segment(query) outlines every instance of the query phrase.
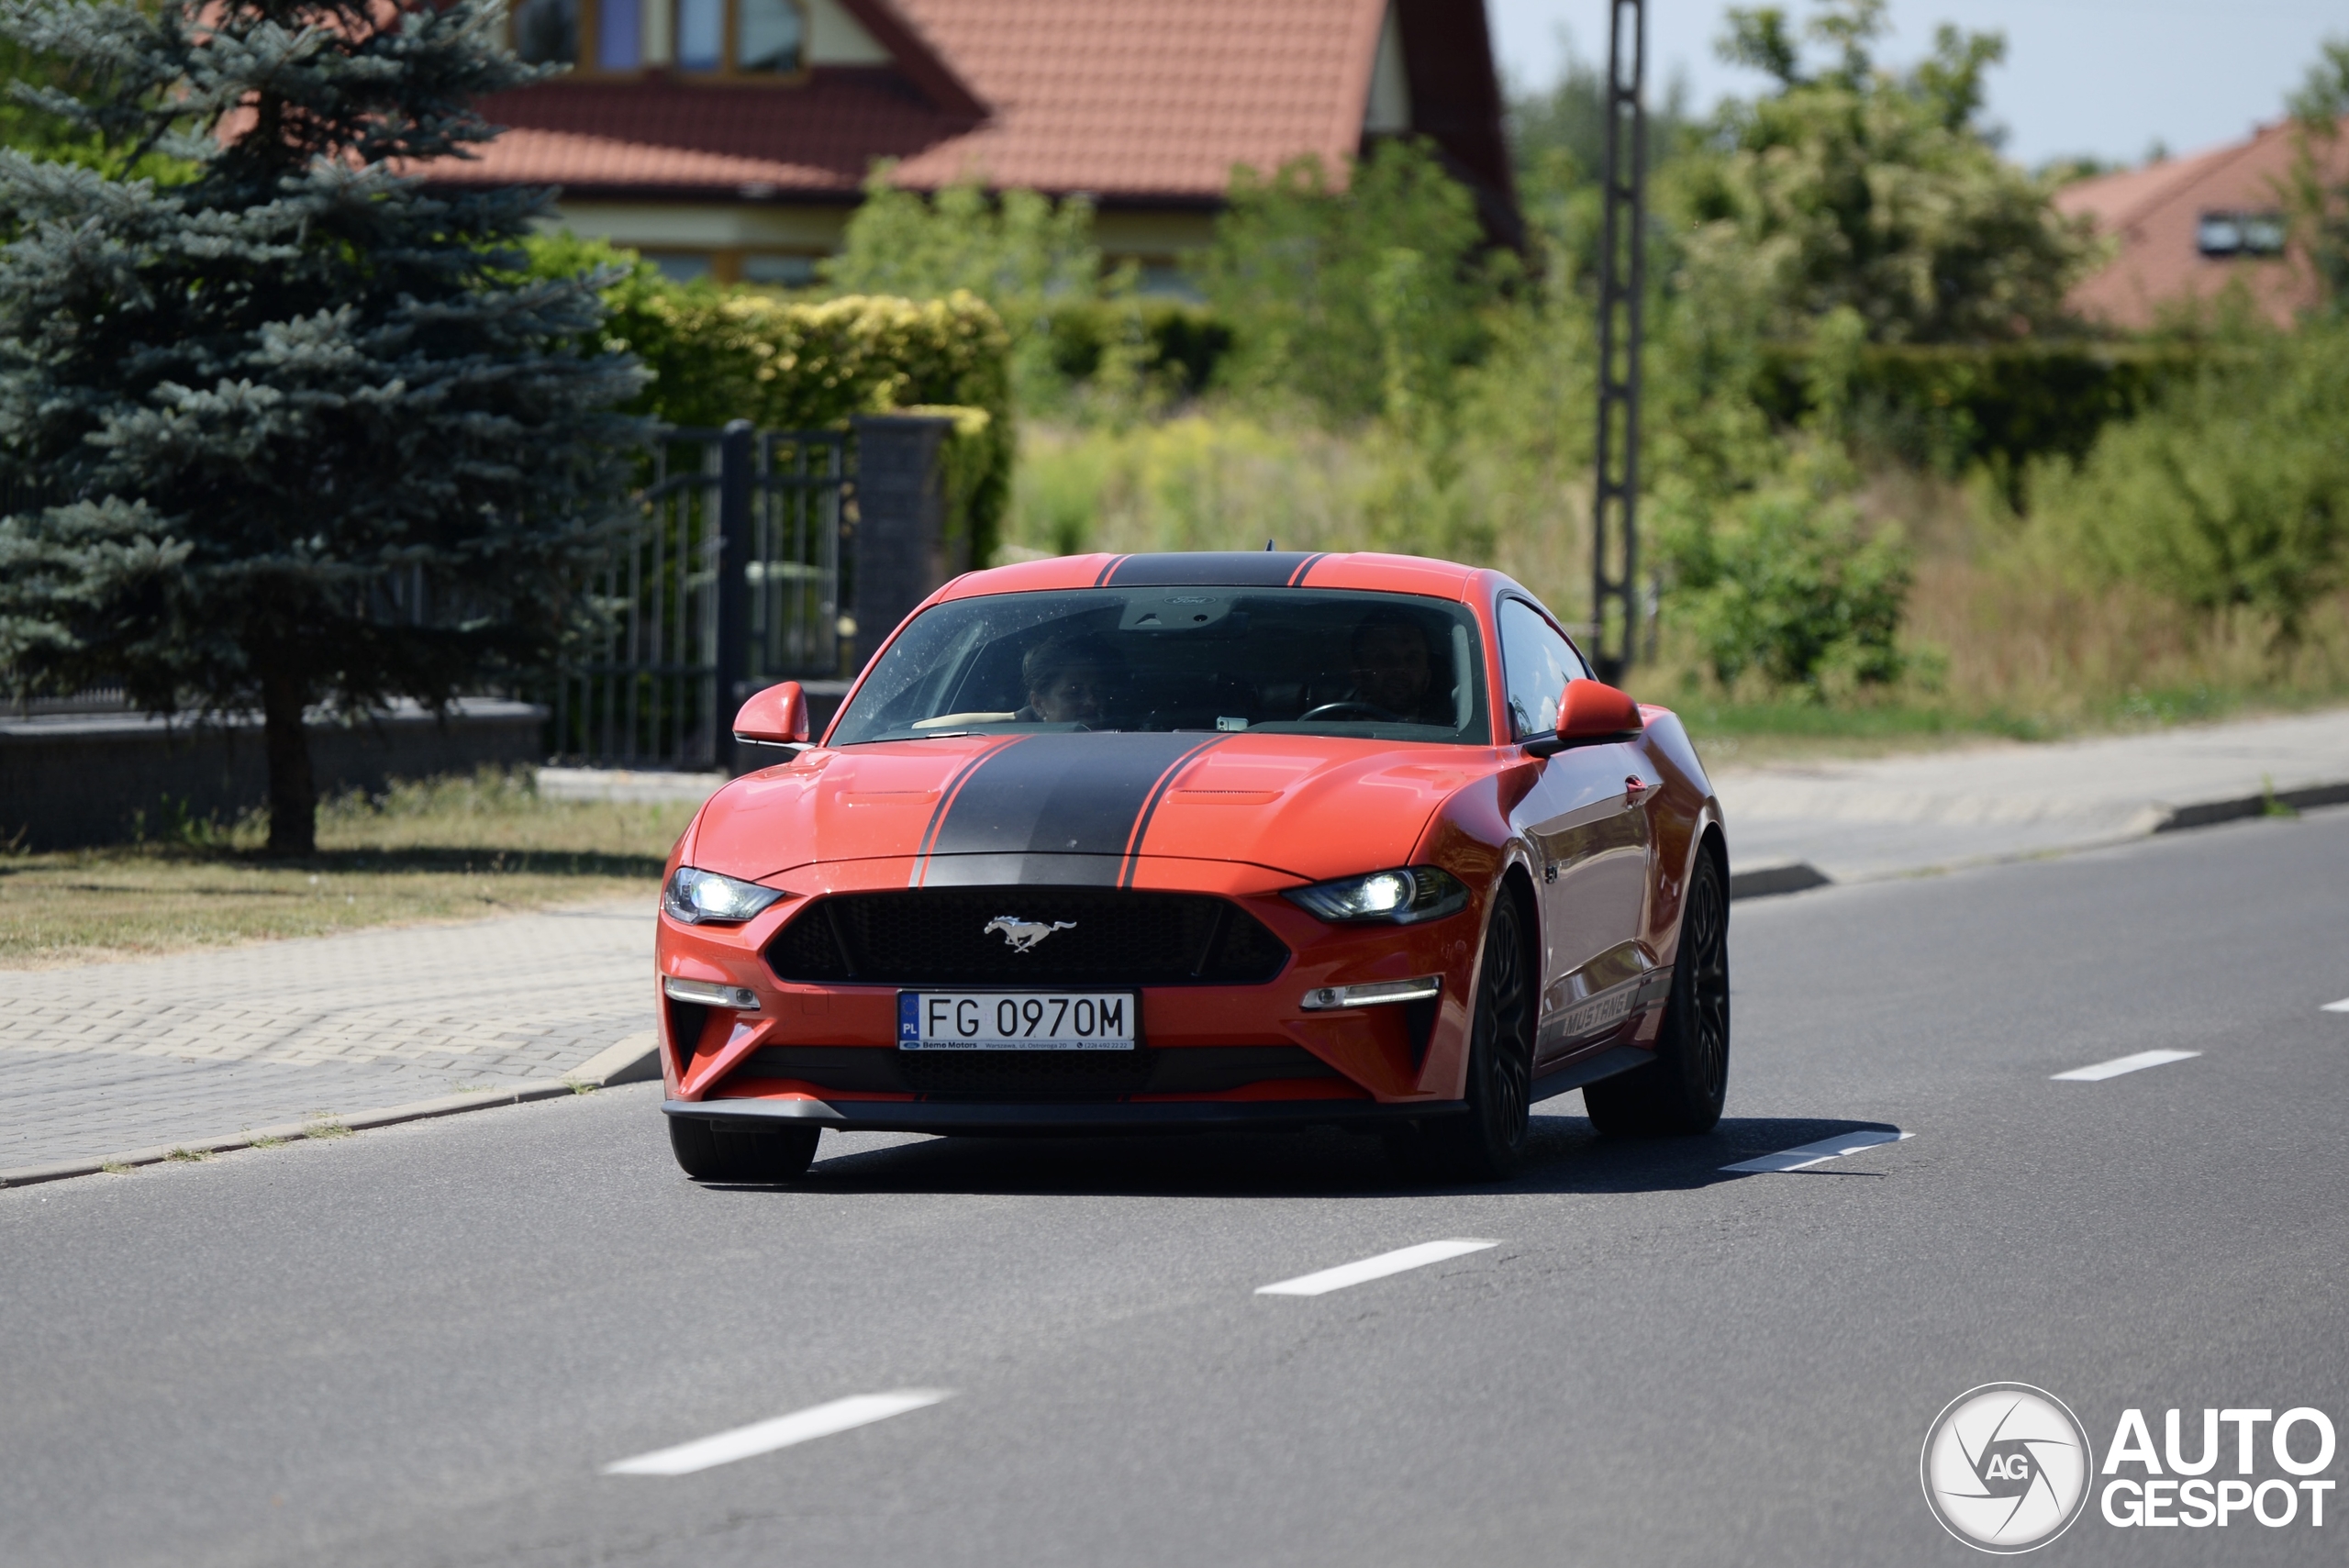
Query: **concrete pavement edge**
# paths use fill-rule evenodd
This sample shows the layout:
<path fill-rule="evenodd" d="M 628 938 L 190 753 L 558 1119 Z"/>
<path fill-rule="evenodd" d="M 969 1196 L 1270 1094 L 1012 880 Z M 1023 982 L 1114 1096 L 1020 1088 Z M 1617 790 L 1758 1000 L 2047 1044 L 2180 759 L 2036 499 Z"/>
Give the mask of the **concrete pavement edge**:
<path fill-rule="evenodd" d="M 354 1113 L 245 1129 L 232 1135 L 183 1140 L 93 1158 L 0 1170 L 0 1189 L 13 1188 L 300 1140 L 342 1136 L 376 1128 L 554 1098 L 659 1077 L 659 1069 L 650 1032 L 619 1041 L 563 1079 L 506 1089 L 459 1094 Z"/>

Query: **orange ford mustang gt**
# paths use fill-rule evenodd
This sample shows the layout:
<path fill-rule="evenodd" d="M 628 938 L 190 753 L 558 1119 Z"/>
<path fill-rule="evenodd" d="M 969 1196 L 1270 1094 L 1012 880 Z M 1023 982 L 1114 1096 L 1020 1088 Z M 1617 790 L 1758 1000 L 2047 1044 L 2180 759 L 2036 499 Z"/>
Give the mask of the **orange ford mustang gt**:
<path fill-rule="evenodd" d="M 1382 1132 L 1406 1164 L 1473 1180 L 1505 1176 L 1522 1157 L 1531 1103 L 1578 1086 L 1600 1131 L 1703 1131 L 1720 1114 L 1729 1057 L 1726 851 L 1719 803 L 1678 719 L 1597 681 L 1572 641 L 1531 595 L 1500 573 L 1411 557 L 1266 552 L 1057 558 L 964 574 L 930 596 L 871 660 L 819 744 L 808 745 L 804 695 L 789 683 L 751 697 L 735 729 L 777 760 L 715 794 L 680 840 L 664 884 L 656 954 L 665 1113 L 678 1162 L 697 1179 L 784 1181 L 806 1170 L 823 1129 L 999 1133 L 1345 1125 Z"/>

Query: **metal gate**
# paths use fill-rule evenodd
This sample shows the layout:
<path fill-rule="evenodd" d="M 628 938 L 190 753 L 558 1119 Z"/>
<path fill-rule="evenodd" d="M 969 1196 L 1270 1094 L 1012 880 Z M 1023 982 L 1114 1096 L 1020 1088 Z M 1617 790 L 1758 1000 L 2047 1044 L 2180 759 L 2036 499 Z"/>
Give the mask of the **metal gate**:
<path fill-rule="evenodd" d="M 579 765 L 700 770 L 724 766 L 731 757 L 730 720 L 743 695 L 776 679 L 829 679 L 841 673 L 841 541 L 854 505 L 848 434 L 835 431 L 760 431 L 739 420 L 722 429 L 676 428 L 665 432 L 648 455 L 638 536 L 596 586 L 611 628 L 598 648 L 558 674 L 552 707 L 551 752 L 557 762 Z"/>

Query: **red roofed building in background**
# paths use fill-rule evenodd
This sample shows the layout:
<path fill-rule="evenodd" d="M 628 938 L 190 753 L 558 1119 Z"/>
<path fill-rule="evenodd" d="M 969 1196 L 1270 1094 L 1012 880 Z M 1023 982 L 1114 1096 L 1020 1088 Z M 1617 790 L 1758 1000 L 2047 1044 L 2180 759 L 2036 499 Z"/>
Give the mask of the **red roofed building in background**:
<path fill-rule="evenodd" d="M 2263 128 L 2243 142 L 2080 182 L 2055 194 L 2059 212 L 2089 217 L 2099 234 L 2117 242 L 2114 258 L 2071 291 L 2071 306 L 2091 320 L 2123 329 L 2144 329 L 2199 306 L 2214 306 L 2237 286 L 2248 305 L 2278 326 L 2288 326 L 2299 313 L 2318 302 L 2319 284 L 2306 260 L 2289 246 L 2289 194 L 2296 161 L 2306 146 L 2314 151 L 2322 178 L 2334 184 L 2349 177 L 2349 117 L 2334 139 L 2310 138 L 2290 120 Z"/>
<path fill-rule="evenodd" d="M 894 159 L 898 184 L 929 191 L 974 175 L 990 186 L 1090 195 L 1104 253 L 1142 262 L 1146 285 L 1171 286 L 1182 256 L 1206 243 L 1236 164 L 1268 172 L 1299 154 L 1319 154 L 1333 173 L 1380 136 L 1424 135 L 1477 196 L 1490 231 L 1512 241 L 1520 228 L 1501 123 L 1501 102 L 1482 0 L 515 0 L 516 45 L 529 58 L 571 63 L 568 77 L 488 100 L 488 117 L 510 128 L 474 162 L 435 166 L 436 183 L 555 183 L 566 227 L 641 250 L 674 275 L 789 284 L 809 281 L 816 259 L 833 250 L 874 160 Z"/>

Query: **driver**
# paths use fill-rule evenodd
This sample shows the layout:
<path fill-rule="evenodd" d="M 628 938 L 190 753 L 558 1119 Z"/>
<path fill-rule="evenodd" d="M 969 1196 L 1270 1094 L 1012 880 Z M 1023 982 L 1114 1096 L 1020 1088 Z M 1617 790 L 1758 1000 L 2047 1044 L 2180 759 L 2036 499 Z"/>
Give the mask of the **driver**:
<path fill-rule="evenodd" d="M 1027 702 L 1014 716 L 1019 722 L 1099 724 L 1108 715 L 1109 703 L 1124 675 L 1123 661 L 1115 650 L 1097 636 L 1078 634 L 1051 639 L 1029 650 L 1020 666 Z"/>
<path fill-rule="evenodd" d="M 1374 610 L 1357 625 L 1351 641 L 1353 688 L 1350 700 L 1375 707 L 1399 719 L 1420 721 L 1423 705 L 1433 684 L 1433 663 L 1426 632 L 1418 620 L 1397 610 Z"/>

